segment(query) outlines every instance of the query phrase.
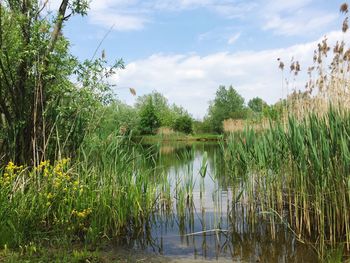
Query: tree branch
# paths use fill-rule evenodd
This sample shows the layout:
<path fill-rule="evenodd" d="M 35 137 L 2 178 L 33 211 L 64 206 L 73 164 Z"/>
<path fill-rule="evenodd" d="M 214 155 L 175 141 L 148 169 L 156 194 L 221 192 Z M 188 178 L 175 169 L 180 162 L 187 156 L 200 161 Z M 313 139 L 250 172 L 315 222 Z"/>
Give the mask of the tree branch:
<path fill-rule="evenodd" d="M 35 20 L 37 20 L 41 12 L 44 10 L 48 3 L 48 0 L 46 0 L 43 4 L 43 5 L 40 9 L 40 11 L 39 9 L 35 16 Z"/>
<path fill-rule="evenodd" d="M 48 49 L 48 53 L 51 53 L 54 49 L 60 33 L 62 28 L 63 22 L 65 18 L 65 14 L 68 7 L 69 0 L 62 0 L 60 7 L 58 11 L 57 18 L 55 25 L 53 32 L 52 30 L 50 45 L 49 43 Z"/>

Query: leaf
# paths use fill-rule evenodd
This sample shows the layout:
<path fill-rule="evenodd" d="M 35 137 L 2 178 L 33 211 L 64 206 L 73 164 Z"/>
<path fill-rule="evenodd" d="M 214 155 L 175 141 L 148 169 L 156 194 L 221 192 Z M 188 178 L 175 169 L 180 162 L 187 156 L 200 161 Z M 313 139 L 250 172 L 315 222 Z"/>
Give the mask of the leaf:
<path fill-rule="evenodd" d="M 199 172 L 202 177 L 206 177 L 205 176 L 207 172 L 208 162 L 208 155 L 206 151 L 205 151 L 203 155 L 203 157 L 201 167 Z"/>

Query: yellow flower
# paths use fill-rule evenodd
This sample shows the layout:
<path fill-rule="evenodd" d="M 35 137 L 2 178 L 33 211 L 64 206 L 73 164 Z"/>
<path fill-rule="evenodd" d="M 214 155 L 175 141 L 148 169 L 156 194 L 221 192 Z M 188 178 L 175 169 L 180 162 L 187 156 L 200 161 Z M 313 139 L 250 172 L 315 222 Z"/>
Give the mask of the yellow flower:
<path fill-rule="evenodd" d="M 48 177 L 50 174 L 49 170 L 46 166 L 44 169 L 44 174 L 42 174 L 46 177 Z"/>
<path fill-rule="evenodd" d="M 15 164 L 11 161 L 10 161 L 6 167 L 5 169 L 9 172 L 12 171 L 12 172 L 17 168 Z"/>
<path fill-rule="evenodd" d="M 53 186 L 56 188 L 59 188 L 61 185 L 61 180 L 56 178 L 55 178 L 53 182 Z"/>
<path fill-rule="evenodd" d="M 35 168 L 40 171 L 44 168 L 46 170 L 49 166 L 50 168 L 50 161 L 48 160 L 44 160 L 46 161 L 41 161 L 40 164 Z"/>
<path fill-rule="evenodd" d="M 83 219 L 87 217 L 87 216 L 91 214 L 92 210 L 91 208 L 86 208 L 88 209 L 85 209 L 81 211 L 80 212 L 74 209 L 72 212 L 72 215 L 76 215 L 78 218 Z"/>
<path fill-rule="evenodd" d="M 22 172 L 23 168 L 23 166 L 17 166 L 11 161 L 6 165 L 4 173 L 3 172 L 2 177 L 0 174 L 0 184 L 3 185 L 7 185 L 11 183 L 16 176 Z"/>

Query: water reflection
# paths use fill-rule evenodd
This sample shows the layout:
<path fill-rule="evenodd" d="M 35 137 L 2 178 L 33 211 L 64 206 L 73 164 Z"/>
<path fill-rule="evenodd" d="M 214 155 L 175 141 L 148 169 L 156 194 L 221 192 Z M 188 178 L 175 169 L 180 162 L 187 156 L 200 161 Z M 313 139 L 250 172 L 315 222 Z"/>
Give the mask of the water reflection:
<path fill-rule="evenodd" d="M 155 168 L 155 180 L 167 178 L 169 190 L 163 189 L 171 193 L 172 205 L 169 209 L 162 209 L 150 219 L 143 232 L 134 241 L 133 246 L 139 248 L 169 256 L 190 256 L 195 258 L 216 259 L 228 258 L 240 262 L 317 262 L 317 255 L 310 249 L 298 243 L 283 225 L 276 224 L 272 225 L 261 217 L 250 216 L 254 213 L 245 202 L 236 202 L 238 195 L 242 194 L 239 182 L 233 182 L 225 173 L 226 171 L 219 145 L 212 143 L 198 143 L 193 145 L 183 144 L 166 144 L 155 146 L 147 146 L 154 152 L 153 159 L 147 165 Z M 201 174 L 204 160 L 207 165 L 205 175 Z M 275 238 L 271 239 L 271 230 L 275 234 Z"/>

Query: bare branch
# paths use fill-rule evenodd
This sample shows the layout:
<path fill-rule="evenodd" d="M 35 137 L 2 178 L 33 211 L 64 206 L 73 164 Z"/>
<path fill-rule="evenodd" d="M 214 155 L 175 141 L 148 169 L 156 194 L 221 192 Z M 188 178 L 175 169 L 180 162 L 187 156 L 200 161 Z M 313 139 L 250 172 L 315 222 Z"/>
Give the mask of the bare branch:
<path fill-rule="evenodd" d="M 43 10 L 44 10 L 48 3 L 48 0 L 46 0 L 43 4 L 43 5 L 40 9 L 36 14 L 36 16 L 35 14 L 36 21 L 38 17 Z"/>

